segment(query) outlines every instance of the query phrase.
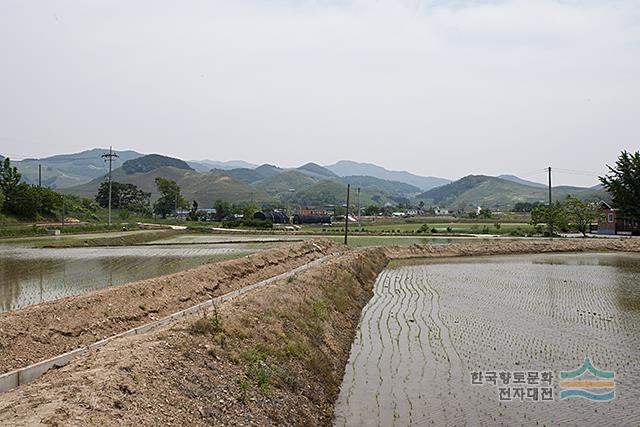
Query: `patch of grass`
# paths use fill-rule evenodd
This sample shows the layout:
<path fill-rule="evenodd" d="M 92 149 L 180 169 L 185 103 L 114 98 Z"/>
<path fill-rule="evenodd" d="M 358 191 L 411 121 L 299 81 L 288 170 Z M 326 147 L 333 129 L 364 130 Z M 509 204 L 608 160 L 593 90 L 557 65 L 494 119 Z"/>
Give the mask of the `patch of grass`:
<path fill-rule="evenodd" d="M 204 316 L 192 323 L 189 330 L 191 334 L 198 335 L 214 335 L 217 333 L 222 331 L 222 322 L 218 314 L 217 310 L 214 305 L 214 316 L 209 317 L 206 312 L 202 312 Z"/>
<path fill-rule="evenodd" d="M 249 364 L 247 372 L 248 377 L 254 379 L 263 392 L 268 392 L 273 374 L 273 369 L 268 362 L 268 355 L 266 352 L 256 349 L 251 349 L 244 354 L 244 358 Z"/>
<path fill-rule="evenodd" d="M 314 302 L 312 306 L 313 312 L 314 312 L 314 316 L 318 318 L 320 320 L 326 320 L 328 313 L 328 305 L 326 300 L 319 300 L 315 302 Z"/>
<path fill-rule="evenodd" d="M 250 385 L 248 381 L 244 380 L 239 383 L 240 393 L 237 399 L 240 403 L 246 404 L 248 396 L 248 392 L 250 388 Z"/>

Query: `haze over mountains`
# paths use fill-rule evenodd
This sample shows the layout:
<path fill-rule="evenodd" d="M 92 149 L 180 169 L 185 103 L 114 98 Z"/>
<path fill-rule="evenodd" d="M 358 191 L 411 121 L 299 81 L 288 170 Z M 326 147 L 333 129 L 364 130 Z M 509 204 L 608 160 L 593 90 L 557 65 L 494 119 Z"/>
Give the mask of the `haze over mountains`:
<path fill-rule="evenodd" d="M 236 203 L 250 202 L 267 203 L 289 203 L 308 206 L 345 203 L 346 183 L 360 189 L 360 205 L 377 204 L 417 203 L 422 200 L 427 206 L 446 206 L 454 208 L 477 206 L 496 208 L 509 208 L 518 202 L 546 201 L 547 191 L 545 184 L 525 180 L 513 175 L 488 176 L 482 175 L 470 175 L 453 182 L 449 179 L 430 176 L 422 176 L 403 171 L 391 171 L 377 165 L 344 160 L 325 167 L 311 162 L 296 168 L 284 168 L 269 164 L 257 165 L 239 160 L 223 162 L 209 160 L 187 161 L 156 154 L 146 155 L 130 150 L 116 152 L 120 155 L 114 162 L 113 180 L 133 184 L 152 193 L 152 199 L 157 198 L 154 179 L 159 176 L 175 180 L 188 200 L 197 200 L 201 207 L 211 206 L 218 199 Z M 107 172 L 107 167 L 101 156 L 107 149 L 94 149 L 78 153 L 59 155 L 41 159 L 26 159 L 15 163 L 28 183 L 38 183 L 38 164 L 42 165 L 42 184 L 56 189 L 90 198 L 94 197 Z M 555 199 L 571 194 L 586 199 L 607 198 L 599 187 L 588 188 L 563 186 L 554 188 Z"/>

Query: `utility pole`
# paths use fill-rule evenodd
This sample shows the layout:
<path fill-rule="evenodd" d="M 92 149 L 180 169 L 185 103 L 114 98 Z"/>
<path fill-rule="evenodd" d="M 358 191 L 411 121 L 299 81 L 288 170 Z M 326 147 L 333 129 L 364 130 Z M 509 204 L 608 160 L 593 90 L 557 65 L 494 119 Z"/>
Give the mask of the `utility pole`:
<path fill-rule="evenodd" d="M 347 245 L 348 243 L 348 224 L 350 196 L 350 184 L 348 184 L 347 187 L 346 209 L 345 218 L 345 225 L 344 244 Z"/>
<path fill-rule="evenodd" d="M 361 215 L 360 195 L 361 188 L 359 186 L 357 189 L 357 210 L 358 226 L 361 227 L 360 217 Z"/>
<path fill-rule="evenodd" d="M 65 195 L 61 194 L 62 201 L 62 205 L 61 226 L 61 232 L 64 232 L 65 218 L 65 201 L 64 196 Z"/>
<path fill-rule="evenodd" d="M 548 168 L 548 191 L 549 203 L 549 207 L 551 207 L 552 203 L 552 180 L 551 173 L 552 169 L 550 165 Z"/>
<path fill-rule="evenodd" d="M 548 196 L 549 200 L 548 219 L 548 227 L 549 235 L 553 238 L 554 222 L 554 216 L 552 204 L 552 180 L 551 173 L 552 169 L 550 165 L 548 168 Z"/>
<path fill-rule="evenodd" d="M 112 199 L 112 164 L 113 158 L 120 157 L 112 151 L 112 147 L 110 146 L 108 154 L 104 153 L 101 157 L 107 160 L 109 164 L 108 183 L 109 183 L 108 194 L 108 225 L 111 226 L 112 222 L 112 215 L 111 211 Z"/>
<path fill-rule="evenodd" d="M 38 192 L 38 211 L 40 215 L 42 212 L 42 201 L 41 203 L 42 196 L 41 192 Z M 42 176 L 41 169 L 41 164 L 39 164 L 38 167 L 38 188 L 41 188 L 41 180 Z"/>
<path fill-rule="evenodd" d="M 178 199 L 178 193 L 176 190 L 175 199 L 174 217 L 177 221 Z"/>

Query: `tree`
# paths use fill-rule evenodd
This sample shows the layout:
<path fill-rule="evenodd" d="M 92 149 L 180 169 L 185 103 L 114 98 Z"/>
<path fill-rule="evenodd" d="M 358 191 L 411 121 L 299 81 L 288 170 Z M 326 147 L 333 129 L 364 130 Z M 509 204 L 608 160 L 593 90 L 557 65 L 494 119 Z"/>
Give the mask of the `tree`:
<path fill-rule="evenodd" d="M 585 237 L 590 228 L 591 223 L 597 218 L 597 208 L 594 203 L 584 202 L 579 199 L 568 195 L 565 201 L 564 207 L 568 221 Z"/>
<path fill-rule="evenodd" d="M 144 213 L 149 211 L 149 206 L 151 193 L 141 190 L 133 184 L 127 184 L 113 181 L 112 184 L 112 207 L 118 209 L 126 209 L 131 211 Z M 108 182 L 103 182 L 100 186 L 97 194 L 95 198 L 96 202 L 102 207 L 107 207 L 109 198 L 109 186 Z"/>
<path fill-rule="evenodd" d="M 4 194 L 2 189 L 0 187 L 0 211 L 1 211 L 4 204 L 5 199 Z"/>
<path fill-rule="evenodd" d="M 618 208 L 623 216 L 627 219 L 640 221 L 640 151 L 633 154 L 623 150 L 616 162 L 615 168 L 607 165 L 609 172 L 607 175 L 599 177 L 600 181 L 606 190 L 611 194 L 614 207 Z"/>
<path fill-rule="evenodd" d="M 216 210 L 215 217 L 216 221 L 221 221 L 227 219 L 232 216 L 233 212 L 231 207 L 228 202 L 224 202 L 218 199 L 214 204 L 214 209 Z"/>
<path fill-rule="evenodd" d="M 188 207 L 188 201 L 180 194 L 180 189 L 176 182 L 162 177 L 157 177 L 155 181 L 157 189 L 161 194 L 160 198 L 154 203 L 154 212 L 164 218 L 177 209 L 186 208 Z"/>
<path fill-rule="evenodd" d="M 199 208 L 198 202 L 194 200 L 192 204 L 191 210 L 189 212 L 189 219 L 192 221 L 196 221 L 199 219 L 198 216 L 198 206 Z"/>
<path fill-rule="evenodd" d="M 479 214 L 478 212 L 478 217 L 488 219 L 492 218 L 493 215 L 491 210 L 487 208 L 481 208 Z"/>
<path fill-rule="evenodd" d="M 17 167 L 12 167 L 11 164 L 10 158 L 6 157 L 0 164 L 0 188 L 4 196 L 4 203 L 5 209 L 10 209 L 20 202 L 14 200 L 16 196 L 15 193 L 21 179 L 21 175 L 18 171 Z"/>
<path fill-rule="evenodd" d="M 251 202 L 244 206 L 242 210 L 242 212 L 243 218 L 248 219 L 252 219 L 255 213 L 259 211 L 260 210 L 259 206 L 255 203 Z"/>
<path fill-rule="evenodd" d="M 40 216 L 49 218 L 59 216 L 61 205 L 61 195 L 50 189 L 45 187 L 40 187 L 23 183 L 19 183 L 12 191 L 12 197 L 4 207 L 5 211 L 10 213 L 21 219 L 34 219 Z"/>
<path fill-rule="evenodd" d="M 514 212 L 531 212 L 533 209 L 541 204 L 540 202 L 517 202 L 514 206 L 512 210 Z"/>
<path fill-rule="evenodd" d="M 21 178 L 21 174 L 18 171 L 17 167 L 12 167 L 11 164 L 10 158 L 6 157 L 0 164 L 0 187 L 5 195 L 11 193 L 11 191 L 15 189 L 19 183 Z"/>
<path fill-rule="evenodd" d="M 557 231 L 564 231 L 568 230 L 568 226 L 565 209 L 558 201 L 556 203 L 550 206 L 545 206 L 541 205 L 534 208 L 531 214 L 531 219 L 530 224 L 535 227 L 537 227 L 542 224 L 547 224 L 547 235 L 552 236 L 557 235 Z"/>
<path fill-rule="evenodd" d="M 376 205 L 368 205 L 364 210 L 364 215 L 367 216 L 373 216 L 378 215 L 378 214 L 380 211 L 379 207 Z"/>

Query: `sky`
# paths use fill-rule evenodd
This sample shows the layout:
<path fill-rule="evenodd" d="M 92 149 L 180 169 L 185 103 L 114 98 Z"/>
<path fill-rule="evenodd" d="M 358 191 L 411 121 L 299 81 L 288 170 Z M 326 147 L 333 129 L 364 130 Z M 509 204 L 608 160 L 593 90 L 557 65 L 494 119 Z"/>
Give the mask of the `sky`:
<path fill-rule="evenodd" d="M 390 169 L 455 179 L 468 174 L 514 174 L 544 182 L 544 168 L 550 165 L 561 171 L 553 176 L 557 184 L 594 185 L 622 150 L 640 150 L 640 3 L 636 0 L 396 0 L 217 0 L 197 1 L 1 0 L 0 11 L 0 152 L 15 158 L 38 157 L 108 146 L 189 159 L 241 160 L 292 167 L 311 161 L 324 165 L 343 159 L 374 163 Z"/>

